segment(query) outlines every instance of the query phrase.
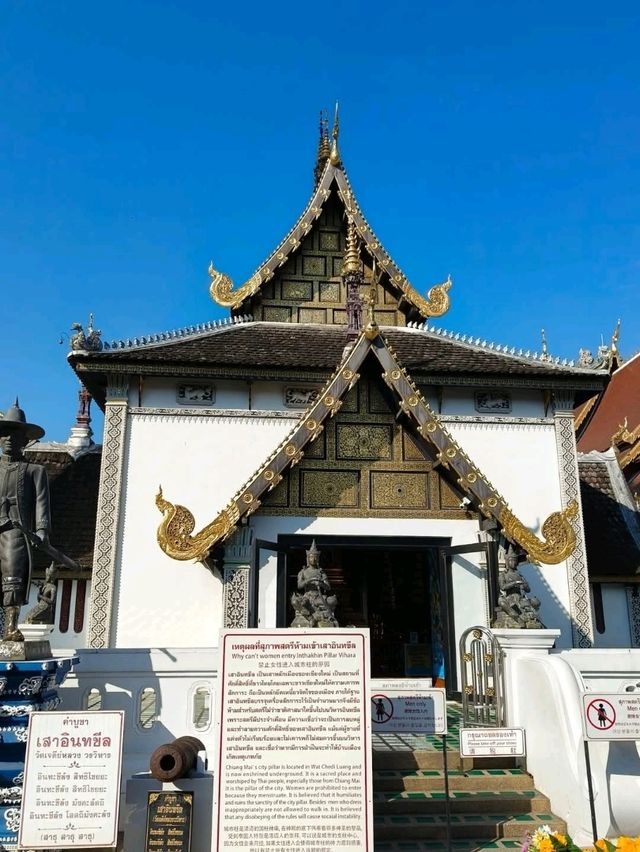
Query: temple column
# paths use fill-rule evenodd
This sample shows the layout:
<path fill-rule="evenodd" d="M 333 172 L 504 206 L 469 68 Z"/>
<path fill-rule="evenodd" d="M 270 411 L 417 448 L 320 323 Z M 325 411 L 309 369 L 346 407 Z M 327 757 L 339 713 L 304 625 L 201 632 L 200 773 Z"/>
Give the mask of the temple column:
<path fill-rule="evenodd" d="M 223 626 L 229 629 L 249 627 L 251 606 L 251 570 L 254 548 L 254 538 L 253 531 L 248 525 L 237 529 L 225 546 L 223 577 L 224 588 L 223 595 Z"/>
<path fill-rule="evenodd" d="M 573 501 L 577 502 L 579 510 L 577 516 L 571 521 L 576 537 L 575 549 L 566 561 L 567 569 L 573 646 L 577 648 L 592 648 L 594 638 L 584 532 L 573 414 L 574 396 L 572 391 L 555 390 L 553 395 L 554 419 L 558 463 L 563 509 Z"/>
<path fill-rule="evenodd" d="M 102 455 L 91 589 L 87 635 L 87 646 L 91 648 L 109 648 L 111 634 L 112 609 L 118 542 L 119 523 L 122 500 L 122 477 L 127 424 L 129 377 L 125 376 L 112 380 L 107 387 Z"/>

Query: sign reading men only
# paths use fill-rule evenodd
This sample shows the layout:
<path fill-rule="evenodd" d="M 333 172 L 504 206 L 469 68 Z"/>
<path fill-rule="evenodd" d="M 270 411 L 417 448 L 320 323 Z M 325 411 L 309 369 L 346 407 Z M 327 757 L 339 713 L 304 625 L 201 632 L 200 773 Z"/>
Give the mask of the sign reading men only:
<path fill-rule="evenodd" d="M 298 847 L 317 852 L 351 852 L 355 849 L 372 852 L 371 734 L 368 697 L 369 630 L 305 629 L 223 631 L 220 640 L 220 697 L 217 724 L 219 746 L 216 773 L 216 848 L 259 852 Z"/>

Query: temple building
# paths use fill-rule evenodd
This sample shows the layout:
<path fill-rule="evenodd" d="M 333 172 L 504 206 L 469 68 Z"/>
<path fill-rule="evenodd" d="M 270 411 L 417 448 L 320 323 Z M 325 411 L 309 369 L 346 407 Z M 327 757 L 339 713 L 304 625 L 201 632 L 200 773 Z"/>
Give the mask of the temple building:
<path fill-rule="evenodd" d="M 592 743 L 589 768 L 582 748 L 585 693 L 633 693 L 640 690 L 640 524 L 638 520 L 638 356 L 624 363 L 618 350 L 619 326 L 595 358 L 583 349 L 576 364 L 550 355 L 544 336 L 539 354 L 444 329 L 451 304 L 469 297 L 438 269 L 430 286 L 413 286 L 365 219 L 342 161 L 337 116 L 331 134 L 322 118 L 310 199 L 293 226 L 247 281 L 238 284 L 212 264 L 209 268 L 211 298 L 230 315 L 186 328 L 107 342 L 93 325 L 75 324 L 68 360 L 81 383 L 79 411 L 67 443 L 34 443 L 26 455 L 50 471 L 53 542 L 78 568 L 59 573 L 51 639 L 55 652 L 78 650 L 79 661 L 61 689 L 63 709 L 125 710 L 120 828 L 125 838 L 137 816 L 126 782 L 148 768 L 152 750 L 177 736 L 198 736 L 211 759 L 217 748 L 214 720 L 220 628 L 368 627 L 373 677 L 445 686 L 452 721 L 448 742 L 457 752 L 460 721 L 469 708 L 488 712 L 482 723 L 525 730 L 527 758 L 470 760 L 454 754 L 449 777 L 455 838 L 508 849 L 540 825 L 570 831 L 579 846 L 588 845 L 593 816 L 584 788 L 590 772 L 601 835 L 640 834 L 638 757 L 635 742 Z M 373 733 L 375 850 L 395 852 L 410 841 L 443 839 L 444 739 L 407 734 L 393 742 Z M 89 411 L 91 400 L 105 413 L 103 445 L 93 444 Z M 206 812 L 200 849 L 210 850 Z M 35 583 L 42 583 L 46 562 L 35 563 Z"/>
<path fill-rule="evenodd" d="M 456 648 L 466 627 L 515 616 L 500 574 L 508 547 L 515 551 L 540 623 L 561 629 L 559 647 L 591 647 L 594 636 L 573 417 L 574 406 L 602 392 L 609 374 L 598 365 L 574 365 L 543 352 L 535 354 L 436 328 L 454 298 L 464 298 L 441 273 L 425 296 L 411 284 L 374 233 L 358 203 L 340 156 L 337 121 L 331 136 L 322 124 L 311 198 L 289 232 L 246 282 L 236 286 L 229 276 L 210 266 L 211 297 L 231 312 L 227 320 L 106 344 L 80 329 L 68 361 L 106 416 L 87 637 L 90 648 L 215 647 L 220 627 L 287 627 L 297 615 L 291 602 L 306 552 L 315 539 L 334 597 L 337 623 L 371 627 L 373 674 L 395 677 L 428 676 L 457 694 Z"/>

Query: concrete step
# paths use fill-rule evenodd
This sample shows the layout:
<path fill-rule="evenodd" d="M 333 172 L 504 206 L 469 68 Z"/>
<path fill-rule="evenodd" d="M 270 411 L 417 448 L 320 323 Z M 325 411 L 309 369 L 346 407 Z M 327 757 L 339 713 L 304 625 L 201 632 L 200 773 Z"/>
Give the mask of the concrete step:
<path fill-rule="evenodd" d="M 504 838 L 522 841 L 527 833 L 533 833 L 541 826 L 548 825 L 552 831 L 566 832 L 566 823 L 550 813 L 523 814 L 509 815 L 499 814 L 451 814 L 451 838 L 480 841 Z M 432 815 L 374 816 L 374 834 L 376 842 L 384 840 L 398 841 L 415 840 L 441 840 L 447 837 L 447 826 L 444 814 Z"/>
<path fill-rule="evenodd" d="M 494 769 L 486 770 L 475 769 L 465 772 L 458 770 L 452 770 L 448 772 L 450 791 L 507 791 L 534 790 L 533 778 L 526 771 L 518 769 Z M 444 791 L 444 772 L 440 769 L 375 769 L 373 775 L 373 787 L 375 792 L 402 791 L 420 792 Z"/>
<path fill-rule="evenodd" d="M 549 813 L 550 803 L 548 798 L 535 790 L 511 791 L 459 791 L 450 792 L 450 807 L 451 813 L 481 814 L 498 812 L 513 815 L 524 813 Z M 439 791 L 425 792 L 404 792 L 380 792 L 374 794 L 374 812 L 379 815 L 402 814 L 443 814 L 445 794 Z"/>
<path fill-rule="evenodd" d="M 374 748 L 372 764 L 374 769 L 442 769 L 444 764 L 441 750 L 432 749 L 398 750 L 383 751 Z M 459 750 L 448 750 L 447 759 L 448 768 L 460 769 L 462 765 Z"/>

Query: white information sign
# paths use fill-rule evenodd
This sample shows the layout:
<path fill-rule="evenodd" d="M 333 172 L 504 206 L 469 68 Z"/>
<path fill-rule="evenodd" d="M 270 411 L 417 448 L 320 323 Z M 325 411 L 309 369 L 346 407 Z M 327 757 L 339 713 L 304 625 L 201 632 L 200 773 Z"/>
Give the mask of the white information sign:
<path fill-rule="evenodd" d="M 369 630 L 317 629 L 247 630 L 222 631 L 220 636 L 219 697 L 217 712 L 218 760 L 215 775 L 216 806 L 215 849 L 239 852 L 270 852 L 274 849 L 307 849 L 316 852 L 373 851 L 372 817 L 371 748 L 368 683 Z"/>
<path fill-rule="evenodd" d="M 640 693 L 583 693 L 583 721 L 585 736 L 589 740 L 640 740 Z"/>
<path fill-rule="evenodd" d="M 524 730 L 520 728 L 460 728 L 460 754 L 462 758 L 485 757 L 500 757 L 504 756 L 517 757 L 524 757 L 526 754 Z"/>
<path fill-rule="evenodd" d="M 444 689 L 429 688 L 430 681 L 397 679 L 393 680 L 373 679 L 370 685 L 370 710 L 373 733 L 389 733 L 412 732 L 433 735 L 447 734 L 446 694 Z"/>
<path fill-rule="evenodd" d="M 117 839 L 124 711 L 50 712 L 33 712 L 30 717 L 26 757 L 21 820 L 18 842 L 19 849 L 55 849 L 116 847 Z"/>

